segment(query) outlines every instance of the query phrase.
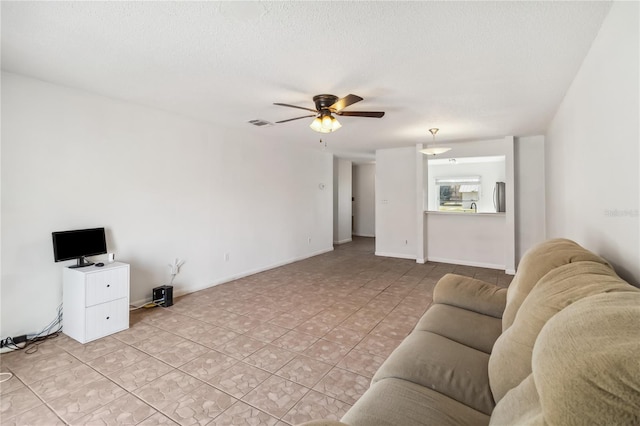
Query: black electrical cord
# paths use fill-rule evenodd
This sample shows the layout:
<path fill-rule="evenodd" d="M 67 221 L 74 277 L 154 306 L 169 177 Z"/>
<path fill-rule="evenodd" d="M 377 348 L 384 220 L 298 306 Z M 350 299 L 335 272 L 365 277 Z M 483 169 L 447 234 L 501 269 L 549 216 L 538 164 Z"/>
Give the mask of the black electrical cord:
<path fill-rule="evenodd" d="M 19 350 L 25 348 L 23 347 L 18 346 L 18 344 L 13 341 L 13 338 L 9 337 L 0 341 L 0 346 L 3 348 L 8 348 L 12 350 Z"/>
<path fill-rule="evenodd" d="M 46 340 L 58 337 L 60 335 L 62 328 L 60 325 L 59 329 L 52 333 L 48 334 L 44 336 L 38 337 L 27 341 L 27 345 L 23 348 L 26 354 L 32 354 L 37 352 L 39 345 Z"/>
<path fill-rule="evenodd" d="M 27 335 L 23 346 L 18 346 L 23 342 L 15 343 L 13 338 L 9 337 L 1 341 L 1 346 L 4 348 L 8 348 L 13 351 L 20 350 L 25 350 L 26 355 L 36 353 L 39 345 L 46 340 L 57 337 L 62 330 L 62 304 L 60 304 L 57 309 L 56 317 L 38 333 L 33 335 Z"/>

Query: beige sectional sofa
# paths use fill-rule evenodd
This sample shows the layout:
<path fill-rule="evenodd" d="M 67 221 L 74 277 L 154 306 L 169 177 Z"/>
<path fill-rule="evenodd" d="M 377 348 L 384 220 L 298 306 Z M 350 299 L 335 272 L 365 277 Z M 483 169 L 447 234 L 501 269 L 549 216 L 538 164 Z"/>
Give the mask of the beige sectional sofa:
<path fill-rule="evenodd" d="M 620 279 L 607 261 L 569 240 L 554 239 L 533 247 L 523 258 L 508 290 L 471 278 L 450 274 L 443 277 L 434 290 L 434 302 L 411 333 L 382 365 L 373 378 L 371 386 L 339 422 L 319 421 L 308 423 L 316 425 L 348 424 L 352 426 L 471 425 L 569 424 L 640 425 L 640 290 Z"/>

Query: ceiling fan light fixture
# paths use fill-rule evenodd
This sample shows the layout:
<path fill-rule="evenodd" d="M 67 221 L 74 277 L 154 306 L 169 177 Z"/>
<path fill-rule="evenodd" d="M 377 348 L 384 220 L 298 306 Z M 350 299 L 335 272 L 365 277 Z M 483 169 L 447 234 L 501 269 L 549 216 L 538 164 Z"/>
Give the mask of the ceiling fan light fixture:
<path fill-rule="evenodd" d="M 335 131 L 342 127 L 342 126 L 339 122 L 335 117 L 332 117 L 332 127 L 331 131 Z"/>
<path fill-rule="evenodd" d="M 315 118 L 317 119 L 314 119 L 310 126 L 311 129 L 317 132 L 322 133 L 330 133 L 334 130 L 333 129 L 332 127 L 326 128 L 322 126 L 322 120 L 319 118 Z"/>
<path fill-rule="evenodd" d="M 312 122 L 310 125 L 310 128 L 315 131 L 318 132 L 322 132 L 322 119 L 321 121 L 320 117 L 316 117 Z"/>
<path fill-rule="evenodd" d="M 440 130 L 437 128 L 432 128 L 428 130 L 432 134 L 433 138 L 433 145 L 422 150 L 420 150 L 420 152 L 426 155 L 430 155 L 434 156 L 437 155 L 442 154 L 451 150 L 451 148 L 449 147 L 436 146 L 435 141 L 435 137 L 436 133 Z"/>
<path fill-rule="evenodd" d="M 310 125 L 310 128 L 315 131 L 322 133 L 329 133 L 337 130 L 342 127 L 338 120 L 329 113 L 321 115 L 315 118 Z"/>
<path fill-rule="evenodd" d="M 382 118 L 386 113 L 379 111 L 342 111 L 347 107 L 364 99 L 356 95 L 350 94 L 342 98 L 333 95 L 325 94 L 321 94 L 313 97 L 315 109 L 282 103 L 273 103 L 275 105 L 305 110 L 314 113 L 311 115 L 307 115 L 279 121 L 275 122 L 277 124 L 289 122 L 310 117 L 315 117 L 310 125 L 312 130 L 322 133 L 329 133 L 337 130 L 342 127 L 339 121 L 332 115 L 335 114 L 342 116 Z"/>
<path fill-rule="evenodd" d="M 322 117 L 322 128 L 326 130 L 334 128 L 333 127 L 333 117 L 329 114 L 327 114 Z"/>

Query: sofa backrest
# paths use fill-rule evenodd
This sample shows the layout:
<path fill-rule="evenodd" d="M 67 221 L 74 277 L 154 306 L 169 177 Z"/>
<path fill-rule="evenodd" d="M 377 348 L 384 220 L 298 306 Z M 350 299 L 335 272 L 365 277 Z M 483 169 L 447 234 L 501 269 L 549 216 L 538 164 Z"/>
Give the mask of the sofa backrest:
<path fill-rule="evenodd" d="M 529 293 L 542 277 L 555 268 L 570 263 L 584 261 L 598 262 L 611 267 L 607 261 L 570 240 L 566 239 L 551 239 L 533 247 L 526 252 L 519 263 L 517 272 L 508 288 L 506 306 L 502 319 L 503 331 L 507 330 L 513 323 L 515 316 L 521 305 Z"/>
<path fill-rule="evenodd" d="M 540 333 L 533 349 L 532 372 L 525 380 L 505 395 L 493 409 L 490 425 L 542 424 L 640 425 L 640 362 L 638 358 L 640 351 L 640 291 L 618 293 L 605 293 L 584 298 L 564 309 L 548 321 Z"/>
<path fill-rule="evenodd" d="M 532 373 L 532 354 L 535 342 L 545 323 L 568 306 L 586 297 L 609 292 L 639 292 L 639 290 L 619 278 L 609 266 L 597 262 L 585 261 L 563 265 L 546 274 L 535 286 L 523 302 L 515 317 L 513 324 L 496 339 L 489 361 L 488 370 L 491 389 L 496 402 L 502 399 L 506 393 L 517 386 Z"/>

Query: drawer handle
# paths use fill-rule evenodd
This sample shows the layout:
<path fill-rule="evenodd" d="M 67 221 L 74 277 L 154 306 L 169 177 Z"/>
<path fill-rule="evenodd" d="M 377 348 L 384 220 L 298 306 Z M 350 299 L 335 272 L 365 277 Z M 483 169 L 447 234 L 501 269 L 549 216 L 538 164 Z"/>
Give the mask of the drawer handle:
<path fill-rule="evenodd" d="M 108 320 L 111 318 L 108 316 L 105 318 Z"/>

